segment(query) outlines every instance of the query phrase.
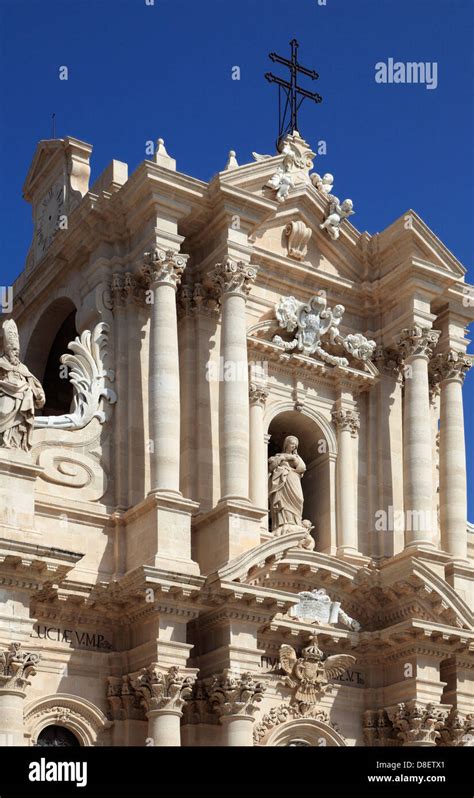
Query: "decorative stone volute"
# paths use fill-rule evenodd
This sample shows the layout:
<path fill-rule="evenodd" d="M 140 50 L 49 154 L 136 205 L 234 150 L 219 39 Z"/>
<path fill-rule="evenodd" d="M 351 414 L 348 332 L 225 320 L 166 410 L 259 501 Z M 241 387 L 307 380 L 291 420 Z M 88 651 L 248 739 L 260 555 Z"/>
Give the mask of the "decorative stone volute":
<path fill-rule="evenodd" d="M 433 704 L 424 704 L 415 700 L 411 700 L 386 709 L 387 715 L 392 723 L 395 736 L 405 745 L 435 745 L 440 736 L 440 730 L 444 724 L 450 708 L 440 707 Z"/>
<path fill-rule="evenodd" d="M 412 328 L 405 328 L 402 332 L 397 341 L 400 353 L 404 359 L 423 356 L 429 359 L 432 355 L 440 336 L 440 331 L 424 328 L 415 324 Z"/>
<path fill-rule="evenodd" d="M 0 690 L 13 690 L 24 691 L 30 684 L 29 677 L 36 675 L 35 665 L 40 661 L 40 655 L 38 654 L 21 650 L 21 643 L 12 642 L 6 651 L 0 652 Z"/>
<path fill-rule="evenodd" d="M 332 411 L 332 419 L 338 431 L 350 431 L 352 437 L 356 437 L 358 431 L 360 427 L 360 416 L 355 410 L 349 410 L 337 409 Z"/>
<path fill-rule="evenodd" d="M 166 673 L 162 672 L 157 663 L 153 663 L 149 666 L 142 669 L 136 677 L 131 677 L 131 687 L 142 696 L 142 704 L 147 711 L 158 710 L 181 711 L 186 699 L 192 695 L 192 688 L 196 676 L 179 675 L 179 668 L 175 666 L 170 667 Z"/>
<path fill-rule="evenodd" d="M 176 288 L 179 284 L 189 256 L 178 253 L 171 250 L 164 251 L 156 246 L 153 250 L 144 254 L 144 260 L 141 270 L 142 277 L 147 284 L 153 287 L 161 283 L 168 284 Z"/>
<path fill-rule="evenodd" d="M 220 294 L 237 294 L 246 297 L 250 292 L 257 275 L 256 268 L 241 261 L 237 262 L 229 259 L 224 262 L 216 264 L 215 268 L 211 271 L 211 278 L 214 285 Z"/>
<path fill-rule="evenodd" d="M 262 701 L 266 686 L 256 681 L 250 673 L 246 672 L 241 675 L 233 675 L 231 669 L 226 669 L 220 674 L 216 675 L 205 681 L 206 688 L 210 703 L 219 717 L 238 715 L 253 716 L 257 709 L 258 703 Z"/>
<path fill-rule="evenodd" d="M 437 354 L 433 358 L 430 364 L 430 380 L 432 385 L 436 385 L 447 380 L 458 380 L 463 383 L 466 375 L 473 364 L 473 359 L 461 352 L 450 350 L 449 352 Z"/>
<path fill-rule="evenodd" d="M 312 234 L 312 230 L 303 223 L 301 220 L 290 222 L 285 229 L 285 234 L 288 239 L 288 256 L 298 260 L 304 260 L 307 254 L 307 246 Z"/>

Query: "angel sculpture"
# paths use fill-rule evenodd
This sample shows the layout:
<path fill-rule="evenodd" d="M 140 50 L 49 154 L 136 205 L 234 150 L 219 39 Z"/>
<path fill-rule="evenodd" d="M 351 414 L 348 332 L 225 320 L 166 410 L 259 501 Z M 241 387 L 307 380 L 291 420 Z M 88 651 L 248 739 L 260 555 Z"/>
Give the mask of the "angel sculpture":
<path fill-rule="evenodd" d="M 310 636 L 310 645 L 303 649 L 302 657 L 298 658 L 293 647 L 287 644 L 280 645 L 280 664 L 283 670 L 288 674 L 285 678 L 284 683 L 295 690 L 291 703 L 299 703 L 302 710 L 316 703 L 330 687 L 330 679 L 336 678 L 342 675 L 357 660 L 354 656 L 345 654 L 330 656 L 323 661 L 323 652 L 318 648 L 317 636 Z"/>
<path fill-rule="evenodd" d="M 295 170 L 307 167 L 306 161 L 291 144 L 289 141 L 285 141 L 282 146 L 280 152 L 284 157 L 282 162 L 266 184 L 266 187 L 273 188 L 276 192 L 276 198 L 278 202 L 283 203 L 288 196 L 290 190 L 294 185 L 294 181 L 291 173 Z M 273 156 L 263 155 L 253 152 L 252 155 L 257 162 L 270 159 Z"/>
<path fill-rule="evenodd" d="M 310 175 L 311 182 L 314 186 L 322 192 L 327 195 L 331 194 L 333 187 L 334 179 L 333 175 L 329 173 L 325 173 L 322 177 L 316 173 Z"/>
<path fill-rule="evenodd" d="M 329 214 L 325 220 L 320 226 L 320 229 L 326 229 L 333 240 L 338 240 L 340 232 L 339 228 L 342 221 L 355 213 L 353 210 L 353 203 L 351 199 L 345 199 L 341 205 L 338 198 L 332 195 L 328 194 L 330 202 Z"/>

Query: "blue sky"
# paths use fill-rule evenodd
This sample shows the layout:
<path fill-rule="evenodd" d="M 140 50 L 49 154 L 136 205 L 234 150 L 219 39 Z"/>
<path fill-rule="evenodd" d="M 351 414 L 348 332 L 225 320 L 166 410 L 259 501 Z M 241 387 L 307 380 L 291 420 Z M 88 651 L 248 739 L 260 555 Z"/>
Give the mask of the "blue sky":
<path fill-rule="evenodd" d="M 474 283 L 472 218 L 473 202 L 473 53 L 474 3 L 470 0 L 377 0 L 313 0 L 156 0 L 152 6 L 141 0 L 0 0 L 2 100 L 0 112 L 2 253 L 1 284 L 9 284 L 21 269 L 32 235 L 30 206 L 21 198 L 21 188 L 38 140 L 51 137 L 51 113 L 56 112 L 56 136 L 71 135 L 93 144 L 92 181 L 113 158 L 126 161 L 132 171 L 145 156 L 146 142 L 163 136 L 169 153 L 177 159 L 179 170 L 206 180 L 224 166 L 229 148 L 235 149 L 240 164 L 251 160 L 250 151 L 272 152 L 277 131 L 276 87 L 268 85 L 262 75 L 269 70 L 284 73 L 266 57 L 273 50 L 287 56 L 291 37 L 299 39 L 301 63 L 320 72 L 320 80 L 303 84 L 323 95 L 322 105 L 304 104 L 300 116 L 300 131 L 309 142 L 327 141 L 327 155 L 317 159 L 316 170 L 334 173 L 336 194 L 353 197 L 356 213 L 352 220 L 359 229 L 375 233 L 412 207 L 468 269 L 468 279 Z M 389 59 L 438 63 L 438 87 L 432 91 L 421 85 L 375 83 L 375 63 Z M 465 402 L 470 494 L 470 518 L 474 521 L 474 374 L 466 379 Z M 69 80 L 59 81 L 59 66 L 68 66 Z M 232 80 L 232 66 L 240 66 L 241 80 Z"/>

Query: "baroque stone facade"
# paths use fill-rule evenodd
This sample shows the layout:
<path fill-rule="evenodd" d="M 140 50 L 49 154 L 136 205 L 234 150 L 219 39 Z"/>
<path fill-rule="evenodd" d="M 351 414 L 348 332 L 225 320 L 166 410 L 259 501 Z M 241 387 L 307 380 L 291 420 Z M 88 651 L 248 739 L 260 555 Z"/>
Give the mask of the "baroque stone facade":
<path fill-rule="evenodd" d="M 353 202 L 332 196 L 333 175 L 312 173 L 314 153 L 295 131 L 277 153 L 240 166 L 232 150 L 226 167 L 207 183 L 181 173 L 159 139 L 155 156 L 128 175 L 128 165 L 114 160 L 90 186 L 90 145 L 73 138 L 39 142 L 23 191 L 33 209 L 34 237 L 23 271 L 13 287 L 14 309 L 4 324 L 0 374 L 0 743 L 7 745 L 47 745 L 55 729 L 68 729 L 80 745 L 198 745 L 465 746 L 474 742 L 473 527 L 467 523 L 462 383 L 470 364 L 465 329 L 474 316 L 473 288 L 465 283 L 465 269 L 412 210 L 378 234 L 361 233 L 352 225 Z"/>

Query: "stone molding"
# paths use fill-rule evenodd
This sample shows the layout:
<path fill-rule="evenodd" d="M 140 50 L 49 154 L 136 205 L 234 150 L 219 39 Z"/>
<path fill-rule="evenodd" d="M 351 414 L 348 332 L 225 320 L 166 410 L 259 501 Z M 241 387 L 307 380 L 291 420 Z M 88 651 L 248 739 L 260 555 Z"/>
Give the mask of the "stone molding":
<path fill-rule="evenodd" d="M 10 690 L 25 691 L 30 684 L 29 677 L 36 675 L 35 667 L 40 659 L 40 655 L 36 653 L 21 650 L 21 643 L 16 642 L 12 642 L 6 651 L 0 651 L 0 690 Z"/>
<path fill-rule="evenodd" d="M 156 247 L 152 250 L 144 253 L 143 263 L 141 267 L 141 275 L 148 288 L 153 288 L 161 284 L 165 284 L 170 285 L 176 289 L 179 284 L 188 260 L 189 256 L 178 253 L 171 250 L 163 250 Z"/>
<path fill-rule="evenodd" d="M 250 292 L 257 275 L 257 268 L 241 261 L 237 262 L 229 259 L 224 262 L 216 264 L 210 275 L 212 281 L 215 288 L 220 295 L 238 295 L 246 298 Z"/>
<path fill-rule="evenodd" d="M 67 728 L 77 735 L 82 745 L 87 746 L 95 746 L 104 744 L 101 738 L 102 733 L 113 725 L 107 718 L 100 709 L 90 702 L 78 696 L 58 693 L 50 696 L 41 698 L 28 705 L 25 710 L 24 722 L 26 734 L 31 738 L 32 744 L 36 743 L 39 733 L 46 727 L 50 725 L 59 725 Z"/>
<path fill-rule="evenodd" d="M 239 675 L 234 675 L 231 669 L 226 668 L 221 674 L 215 675 L 204 681 L 210 704 L 216 714 L 221 718 L 236 715 L 252 717 L 257 710 L 257 706 L 262 700 L 266 687 L 263 683 L 256 681 L 249 671 Z"/>
<path fill-rule="evenodd" d="M 178 290 L 177 299 L 178 316 L 183 317 L 193 317 L 199 314 L 211 316 L 217 316 L 219 312 L 220 306 L 219 300 L 215 293 L 206 289 L 200 282 L 193 285 L 181 285 Z"/>
<path fill-rule="evenodd" d="M 416 324 L 412 327 L 403 329 L 397 341 L 400 354 L 403 360 L 407 360 L 414 357 L 424 357 L 430 360 L 439 338 L 442 332 L 426 327 L 422 327 Z"/>
<path fill-rule="evenodd" d="M 360 416 L 358 412 L 353 410 L 344 410 L 339 408 L 332 411 L 332 420 L 339 432 L 350 430 L 351 437 L 356 437 L 360 426 Z"/>
<path fill-rule="evenodd" d="M 130 675 L 130 685 L 141 697 L 141 702 L 147 712 L 161 710 L 181 712 L 186 699 L 192 695 L 192 689 L 196 676 L 180 675 L 178 666 L 171 666 L 167 672 L 163 673 L 156 662 L 144 668 L 136 675 Z"/>
<path fill-rule="evenodd" d="M 330 720 L 328 713 L 320 707 L 313 705 L 306 707 L 304 712 L 302 713 L 299 705 L 281 703 L 280 705 L 272 707 L 261 719 L 255 726 L 253 734 L 255 744 L 259 744 L 267 735 L 274 728 L 294 719 L 310 719 L 317 720 L 326 724 L 344 739 L 338 726 Z"/>

